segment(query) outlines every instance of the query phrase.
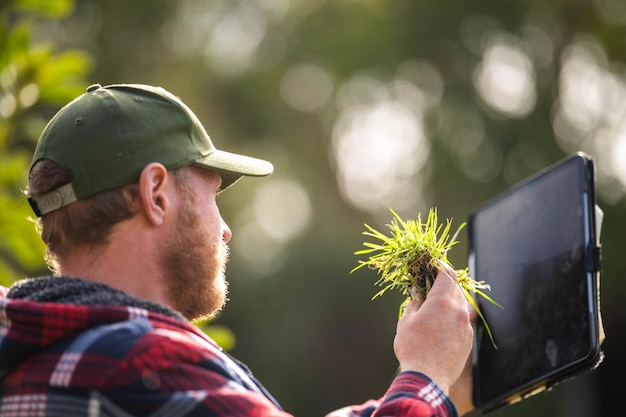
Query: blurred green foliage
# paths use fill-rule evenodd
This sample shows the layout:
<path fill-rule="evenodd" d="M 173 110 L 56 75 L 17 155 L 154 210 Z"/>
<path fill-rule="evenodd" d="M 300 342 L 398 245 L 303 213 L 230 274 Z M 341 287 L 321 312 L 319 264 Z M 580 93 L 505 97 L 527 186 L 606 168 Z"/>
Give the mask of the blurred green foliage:
<path fill-rule="evenodd" d="M 51 39 L 41 39 L 38 27 L 67 16 L 73 9 L 74 2 L 70 0 L 40 1 L 4 1 L 0 7 L 0 208 L 0 285 L 8 285 L 13 281 L 45 270 L 42 256 L 44 247 L 32 224 L 23 220 L 33 215 L 23 194 L 26 184 L 27 173 L 36 140 L 46 121 L 45 109 L 64 104 L 84 89 L 85 79 L 93 64 L 88 54 L 82 51 L 58 51 L 58 45 Z"/>

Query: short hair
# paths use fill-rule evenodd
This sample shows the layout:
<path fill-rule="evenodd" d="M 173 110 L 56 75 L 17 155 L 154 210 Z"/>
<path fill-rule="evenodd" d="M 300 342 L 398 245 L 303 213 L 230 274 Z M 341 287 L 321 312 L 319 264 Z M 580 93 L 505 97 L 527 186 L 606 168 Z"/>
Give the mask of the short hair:
<path fill-rule="evenodd" d="M 137 183 L 100 193 L 88 199 L 76 202 L 53 212 L 47 214 L 36 220 L 37 229 L 46 246 L 45 258 L 49 268 L 55 273 L 59 272 L 58 259 L 64 257 L 75 245 L 86 244 L 98 245 L 106 243 L 114 225 L 133 216 L 138 209 L 133 204 L 137 197 Z M 31 197 L 36 198 L 54 190 L 63 185 L 70 183 L 71 179 L 61 167 L 51 160 L 41 160 L 33 166 L 29 176 L 27 194 Z"/>
<path fill-rule="evenodd" d="M 132 217 L 138 212 L 137 200 L 138 196 L 138 185 L 136 181 L 135 183 L 111 190 L 102 192 L 86 199 L 78 201 L 44 215 L 40 218 L 35 220 L 37 230 L 46 245 L 45 261 L 52 272 L 59 273 L 59 260 L 70 253 L 73 248 L 81 244 L 102 245 L 107 243 L 113 228 L 116 224 Z M 54 190 L 63 185 L 70 183 L 71 179 L 67 173 L 57 164 L 53 161 L 44 159 L 36 163 L 31 170 L 29 177 L 26 193 L 31 197 L 36 198 Z M 170 171 L 177 186 L 185 193 L 191 193 L 188 178 L 184 169 L 180 168 Z"/>

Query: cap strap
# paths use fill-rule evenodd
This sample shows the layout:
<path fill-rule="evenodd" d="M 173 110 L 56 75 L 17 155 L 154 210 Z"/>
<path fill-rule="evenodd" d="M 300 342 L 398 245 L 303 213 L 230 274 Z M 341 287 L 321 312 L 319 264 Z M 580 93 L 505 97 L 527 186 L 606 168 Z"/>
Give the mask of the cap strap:
<path fill-rule="evenodd" d="M 77 199 L 71 183 L 68 183 L 47 194 L 35 199 L 31 197 L 28 200 L 31 207 L 37 216 L 40 217 L 45 214 L 51 212 L 76 201 Z"/>

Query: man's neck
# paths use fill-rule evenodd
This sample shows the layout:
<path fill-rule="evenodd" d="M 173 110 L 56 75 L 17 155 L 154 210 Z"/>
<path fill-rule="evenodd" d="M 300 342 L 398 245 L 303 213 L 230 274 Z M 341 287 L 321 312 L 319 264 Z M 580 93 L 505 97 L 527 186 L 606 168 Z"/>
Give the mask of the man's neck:
<path fill-rule="evenodd" d="M 167 297 L 163 282 L 162 274 L 156 254 L 160 239 L 143 230 L 137 230 L 138 221 L 128 220 L 116 226 L 107 243 L 102 245 L 81 245 L 74 248 L 60 260 L 60 275 L 72 277 L 78 277 L 96 282 L 100 282 L 123 291 L 127 294 L 145 299 L 167 306 L 172 307 Z"/>

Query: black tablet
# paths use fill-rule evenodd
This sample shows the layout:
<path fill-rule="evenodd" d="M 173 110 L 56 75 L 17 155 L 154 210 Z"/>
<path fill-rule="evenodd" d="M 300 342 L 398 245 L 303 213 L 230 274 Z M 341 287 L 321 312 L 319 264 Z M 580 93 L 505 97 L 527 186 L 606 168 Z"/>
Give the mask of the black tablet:
<path fill-rule="evenodd" d="M 600 247 L 597 226 L 601 212 L 596 206 L 594 188 L 594 163 L 589 155 L 576 153 L 543 170 L 472 211 L 468 220 L 470 274 L 475 280 L 484 281 L 492 287 L 488 295 L 503 308 L 496 306 L 478 297 L 477 301 L 495 340 L 494 346 L 481 319 L 477 320 L 473 356 L 473 386 L 475 407 L 485 412 L 518 401 L 595 367 L 601 360 L 601 346 L 602 332 L 599 309 Z"/>

